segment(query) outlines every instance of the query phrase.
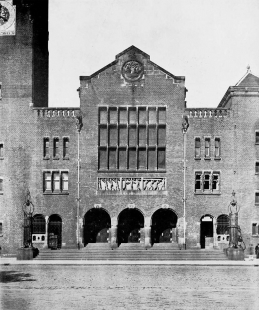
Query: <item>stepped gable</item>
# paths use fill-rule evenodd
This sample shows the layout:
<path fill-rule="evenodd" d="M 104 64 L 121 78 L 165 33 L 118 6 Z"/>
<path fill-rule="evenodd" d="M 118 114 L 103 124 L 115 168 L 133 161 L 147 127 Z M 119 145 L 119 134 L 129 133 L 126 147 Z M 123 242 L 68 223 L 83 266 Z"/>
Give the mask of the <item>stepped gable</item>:
<path fill-rule="evenodd" d="M 115 60 L 99 70 L 89 76 L 80 76 L 80 80 L 90 80 L 93 78 L 98 78 L 103 75 L 118 72 L 120 72 L 124 64 L 129 61 L 134 61 L 141 62 L 144 67 L 143 71 L 143 75 L 159 75 L 164 76 L 168 79 L 173 79 L 175 83 L 184 83 L 186 77 L 182 76 L 176 76 L 156 64 L 150 60 L 150 56 L 144 52 L 133 45 L 131 46 L 115 56 Z"/>

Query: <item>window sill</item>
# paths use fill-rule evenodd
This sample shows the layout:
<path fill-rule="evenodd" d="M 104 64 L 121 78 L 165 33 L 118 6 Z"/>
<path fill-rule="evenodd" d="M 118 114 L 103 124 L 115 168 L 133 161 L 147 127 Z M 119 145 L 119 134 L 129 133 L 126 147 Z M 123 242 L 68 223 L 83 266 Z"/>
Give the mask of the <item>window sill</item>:
<path fill-rule="evenodd" d="M 196 195 L 221 195 L 221 192 L 217 191 L 219 192 L 204 192 L 200 191 L 200 192 L 197 191 L 193 193 Z"/>
<path fill-rule="evenodd" d="M 211 157 L 204 157 L 204 160 L 211 160 Z"/>
<path fill-rule="evenodd" d="M 47 191 L 43 192 L 43 195 L 69 195 L 69 192 L 56 192 Z"/>
<path fill-rule="evenodd" d="M 99 170 L 96 172 L 101 173 L 166 173 L 166 170 L 162 170 L 162 169 L 160 170 Z"/>
<path fill-rule="evenodd" d="M 195 160 L 201 160 L 201 157 L 194 157 Z"/>
<path fill-rule="evenodd" d="M 69 157 L 63 157 L 63 160 L 69 160 Z"/>
<path fill-rule="evenodd" d="M 217 161 L 221 160 L 221 157 L 214 157 L 214 160 L 219 160 Z"/>
<path fill-rule="evenodd" d="M 259 234 L 252 234 L 252 237 L 259 238 Z"/>
<path fill-rule="evenodd" d="M 57 157 L 53 157 L 53 160 L 59 160 L 61 158 Z"/>
<path fill-rule="evenodd" d="M 45 156 L 47 157 L 43 157 L 43 160 L 49 160 L 50 158 L 50 156 Z"/>

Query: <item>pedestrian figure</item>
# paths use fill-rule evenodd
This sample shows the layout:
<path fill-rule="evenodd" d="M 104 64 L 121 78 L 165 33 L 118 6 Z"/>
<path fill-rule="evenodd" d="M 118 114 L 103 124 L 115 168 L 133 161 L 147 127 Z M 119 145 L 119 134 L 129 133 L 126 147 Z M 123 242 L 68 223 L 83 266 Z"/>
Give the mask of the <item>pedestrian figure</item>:
<path fill-rule="evenodd" d="M 259 243 L 258 243 L 255 248 L 256 259 L 257 258 L 259 258 Z"/>

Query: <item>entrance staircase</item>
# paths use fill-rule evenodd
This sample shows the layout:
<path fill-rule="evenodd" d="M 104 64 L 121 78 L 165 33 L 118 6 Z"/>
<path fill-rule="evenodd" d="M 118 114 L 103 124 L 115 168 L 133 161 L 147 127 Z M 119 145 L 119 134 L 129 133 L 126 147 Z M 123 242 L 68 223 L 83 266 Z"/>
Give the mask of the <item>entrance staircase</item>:
<path fill-rule="evenodd" d="M 152 248 L 146 250 L 142 244 L 130 243 L 121 244 L 117 249 L 112 250 L 109 244 L 105 243 L 94 243 L 88 245 L 80 250 L 76 249 L 68 249 L 64 248 L 59 250 L 42 249 L 35 260 L 87 260 L 91 261 L 95 260 L 100 261 L 192 261 L 221 260 L 228 260 L 222 250 L 208 249 L 194 249 L 180 250 L 177 244 L 159 243 L 155 244 Z"/>

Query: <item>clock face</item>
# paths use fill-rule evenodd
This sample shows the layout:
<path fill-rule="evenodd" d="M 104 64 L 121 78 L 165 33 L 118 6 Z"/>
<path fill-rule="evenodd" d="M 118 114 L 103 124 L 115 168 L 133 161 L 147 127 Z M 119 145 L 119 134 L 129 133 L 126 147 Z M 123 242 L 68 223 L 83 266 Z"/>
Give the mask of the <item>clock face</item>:
<path fill-rule="evenodd" d="M 9 3 L 5 1 L 0 1 L 0 32 L 12 30 L 15 20 L 15 7 L 13 6 Z"/>

